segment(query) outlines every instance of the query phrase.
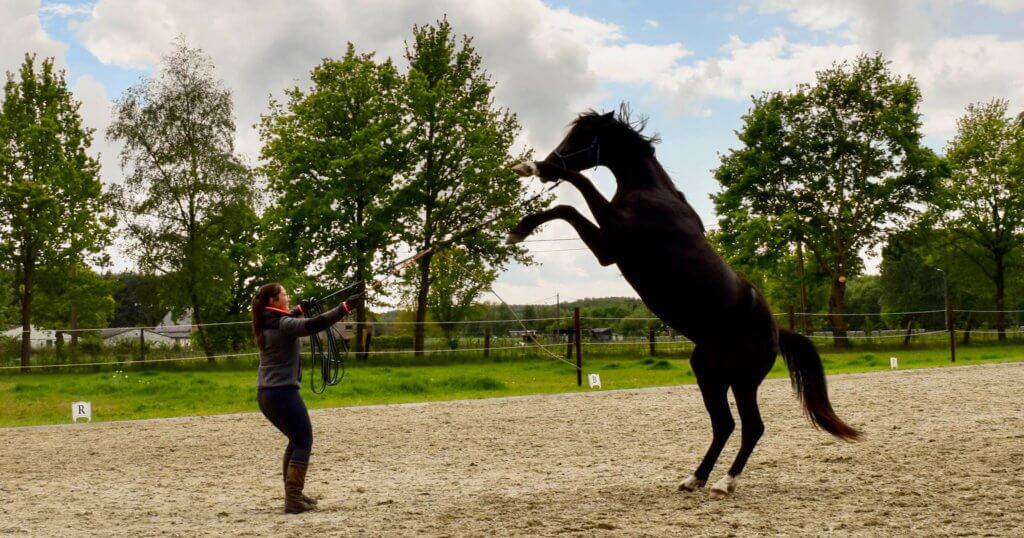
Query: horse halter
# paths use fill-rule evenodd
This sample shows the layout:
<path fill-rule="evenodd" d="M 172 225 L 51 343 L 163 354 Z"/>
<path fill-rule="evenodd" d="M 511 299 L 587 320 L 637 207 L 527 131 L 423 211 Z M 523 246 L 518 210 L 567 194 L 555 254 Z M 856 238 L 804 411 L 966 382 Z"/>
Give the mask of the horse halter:
<path fill-rule="evenodd" d="M 576 171 L 580 171 L 596 167 L 600 164 L 600 145 L 597 137 L 595 136 L 591 144 L 585 148 L 566 154 L 559 152 L 557 148 L 553 151 L 554 156 L 558 158 L 564 168 Z"/>

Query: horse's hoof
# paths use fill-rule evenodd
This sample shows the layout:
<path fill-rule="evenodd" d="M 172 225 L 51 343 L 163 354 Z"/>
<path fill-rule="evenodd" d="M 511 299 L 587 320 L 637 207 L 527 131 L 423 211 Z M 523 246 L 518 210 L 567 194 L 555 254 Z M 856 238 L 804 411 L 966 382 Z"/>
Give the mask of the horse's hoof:
<path fill-rule="evenodd" d="M 679 491 L 693 492 L 703 487 L 707 481 L 699 479 L 695 476 L 691 475 L 682 482 L 679 487 Z"/>
<path fill-rule="evenodd" d="M 711 499 L 716 500 L 724 499 L 730 495 L 735 491 L 737 479 L 729 475 L 727 475 L 718 481 L 711 487 L 709 495 Z"/>
<path fill-rule="evenodd" d="M 520 243 L 526 239 L 527 235 L 525 234 L 514 232 L 510 232 L 507 236 L 505 243 L 507 245 L 512 245 Z"/>
<path fill-rule="evenodd" d="M 525 177 L 529 177 L 537 175 L 539 171 L 537 165 L 532 161 L 525 161 L 513 167 L 513 171 L 517 173 L 520 176 Z"/>

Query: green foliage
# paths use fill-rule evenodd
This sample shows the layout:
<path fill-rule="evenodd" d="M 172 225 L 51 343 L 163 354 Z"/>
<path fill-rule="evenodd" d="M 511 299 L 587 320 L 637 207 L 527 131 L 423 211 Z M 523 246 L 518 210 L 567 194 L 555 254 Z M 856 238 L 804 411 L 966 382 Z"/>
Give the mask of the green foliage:
<path fill-rule="evenodd" d="M 958 122 L 958 133 L 947 146 L 947 158 L 951 173 L 940 182 L 923 221 L 925 225 L 938 228 L 943 248 L 936 252 L 936 263 L 951 267 L 958 260 L 967 260 L 989 284 L 995 309 L 1004 310 L 1006 305 L 1007 272 L 1012 267 L 1020 268 L 1024 259 L 1024 146 L 1024 120 L 1008 115 L 1008 101 L 998 99 L 985 103 L 969 105 L 964 116 Z M 1000 329 L 1006 328 L 1002 316 L 996 322 Z"/>
<path fill-rule="evenodd" d="M 162 370 L 125 368 L 100 372 L 54 372 L 13 375 L 0 373 L 0 426 L 64 423 L 68 421 L 67 394 L 93 403 L 94 420 L 105 421 L 254 411 L 255 389 L 251 363 L 175 370 L 171 365 Z M 409 359 L 399 365 L 353 364 L 344 382 L 320 395 L 310 394 L 308 384 L 302 388 L 304 400 L 312 408 L 492 397 L 591 390 L 576 387 L 574 370 L 561 362 L 538 357 L 526 360 L 494 361 L 458 353 L 458 357 L 434 357 L 427 366 L 422 359 Z M 640 353 L 626 358 L 590 354 L 584 357 L 585 370 L 600 372 L 605 390 L 695 383 L 695 378 L 685 357 L 642 359 Z M 828 374 L 888 370 L 890 352 L 873 354 L 859 350 L 851 352 L 823 352 Z M 1024 348 L 1019 345 L 971 346 L 959 349 L 957 365 L 1018 361 Z M 949 366 L 948 351 L 939 344 L 932 348 L 899 351 L 901 369 Z M 788 375 L 782 360 L 778 360 L 768 376 L 782 379 Z"/>
<path fill-rule="evenodd" d="M 471 257 L 464 248 L 454 247 L 439 252 L 433 257 L 432 272 L 432 284 L 428 296 L 428 305 L 433 316 L 452 349 L 456 349 L 458 337 L 465 325 L 461 324 L 476 306 L 475 302 L 484 290 L 489 288 L 497 276 L 497 271 L 487 268 L 482 260 Z"/>
<path fill-rule="evenodd" d="M 371 279 L 375 268 L 392 262 L 400 221 L 407 207 L 397 197 L 409 165 L 408 134 L 401 107 L 402 78 L 389 60 L 377 63 L 372 54 L 358 54 L 350 43 L 342 60 L 324 59 L 311 73 L 311 89 L 294 88 L 287 91 L 287 104 L 271 101 L 270 112 L 262 118 L 264 172 L 278 197 L 265 215 L 268 227 L 268 248 L 288 256 L 278 268 L 281 275 L 311 275 L 320 286 L 335 287 L 351 281 Z"/>
<path fill-rule="evenodd" d="M 114 296 L 116 285 L 81 262 L 71 268 L 61 267 L 43 267 L 39 273 L 39 291 L 38 298 L 45 308 L 40 310 L 37 319 L 40 327 L 61 328 L 106 328 L 113 315 L 116 306 Z"/>
<path fill-rule="evenodd" d="M 109 232 L 115 221 L 106 216 L 107 197 L 103 194 L 98 161 L 87 153 L 92 141 L 92 130 L 83 126 L 79 111 L 80 103 L 72 97 L 63 72 L 54 71 L 53 59 L 45 59 L 37 72 L 34 55 L 26 55 L 17 76 L 8 72 L 0 118 L 0 268 L 13 272 L 17 295 L 22 305 L 21 324 L 25 326 L 31 325 L 36 272 L 44 267 L 57 272 L 81 265 L 86 256 L 100 252 L 109 243 Z M 27 341 L 22 349 L 22 364 L 26 365 L 30 356 Z"/>
<path fill-rule="evenodd" d="M 504 245 L 505 234 L 524 214 L 538 209 L 539 203 L 527 204 L 518 178 L 511 169 L 514 164 L 526 158 L 526 154 L 514 156 L 509 153 L 520 128 L 514 113 L 494 106 L 492 94 L 494 86 L 482 67 L 482 60 L 467 36 L 458 43 L 446 19 L 433 26 L 413 27 L 413 41 L 405 47 L 409 70 L 403 89 L 405 109 L 411 128 L 411 155 L 416 168 L 404 193 L 405 202 L 415 211 L 404 219 L 404 240 L 418 250 L 428 248 L 496 215 L 501 219 L 458 240 L 472 266 L 484 268 L 480 275 L 499 270 L 512 258 L 524 263 L 528 260 L 522 247 Z M 420 261 L 409 285 L 417 306 L 417 320 L 424 321 L 434 278 L 431 274 L 432 256 L 426 255 Z M 422 350 L 424 333 L 416 332 L 416 348 Z"/>
<path fill-rule="evenodd" d="M 723 188 L 714 198 L 722 229 L 727 236 L 720 242 L 731 246 L 733 260 L 761 260 L 755 263 L 776 263 L 799 242 L 803 244 L 810 256 L 831 281 L 829 312 L 844 313 L 846 280 L 863 270 L 862 252 L 882 242 L 886 233 L 913 215 L 912 205 L 928 193 L 935 173 L 940 169 L 937 158 L 921 144 L 920 123 L 917 107 L 921 97 L 915 81 L 893 75 L 880 55 L 858 57 L 854 62 L 837 64 L 818 73 L 815 85 L 802 85 L 792 92 L 768 93 L 756 98 L 738 134 L 742 146 L 723 156 L 715 175 Z M 845 322 L 837 315 L 833 320 L 839 337 L 845 332 Z"/>
<path fill-rule="evenodd" d="M 106 135 L 123 143 L 121 158 L 127 176 L 119 198 L 119 207 L 126 216 L 133 255 L 143 273 L 160 273 L 160 296 L 179 313 L 190 308 L 196 323 L 221 320 L 239 312 L 255 256 L 253 234 L 255 230 L 254 193 L 251 173 L 234 152 L 235 127 L 231 94 L 215 77 L 213 64 L 201 50 L 189 47 L 179 38 L 154 77 L 128 89 L 115 104 L 114 117 Z M 204 328 L 200 333 L 207 356 L 212 356 L 213 347 Z"/>

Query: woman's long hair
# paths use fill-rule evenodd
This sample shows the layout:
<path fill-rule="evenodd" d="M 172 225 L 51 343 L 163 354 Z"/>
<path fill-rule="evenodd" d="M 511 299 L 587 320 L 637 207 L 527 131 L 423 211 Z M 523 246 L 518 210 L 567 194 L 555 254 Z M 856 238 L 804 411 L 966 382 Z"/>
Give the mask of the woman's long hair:
<path fill-rule="evenodd" d="M 278 296 L 283 289 L 282 285 L 278 283 L 269 283 L 260 287 L 252 301 L 252 329 L 259 348 L 262 349 L 264 344 L 263 335 L 263 311 L 272 299 Z"/>

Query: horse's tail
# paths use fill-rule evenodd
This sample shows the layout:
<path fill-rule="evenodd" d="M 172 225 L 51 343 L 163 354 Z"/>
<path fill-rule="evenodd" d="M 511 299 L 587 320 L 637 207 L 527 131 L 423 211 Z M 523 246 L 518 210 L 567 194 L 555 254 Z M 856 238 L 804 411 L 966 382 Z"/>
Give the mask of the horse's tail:
<path fill-rule="evenodd" d="M 827 392 L 826 381 L 820 356 L 811 341 L 804 336 L 781 328 L 779 334 L 781 352 L 785 360 L 796 395 L 803 405 L 806 414 L 814 425 L 844 440 L 853 441 L 860 439 L 861 432 L 848 425 L 839 418 L 832 408 Z"/>

